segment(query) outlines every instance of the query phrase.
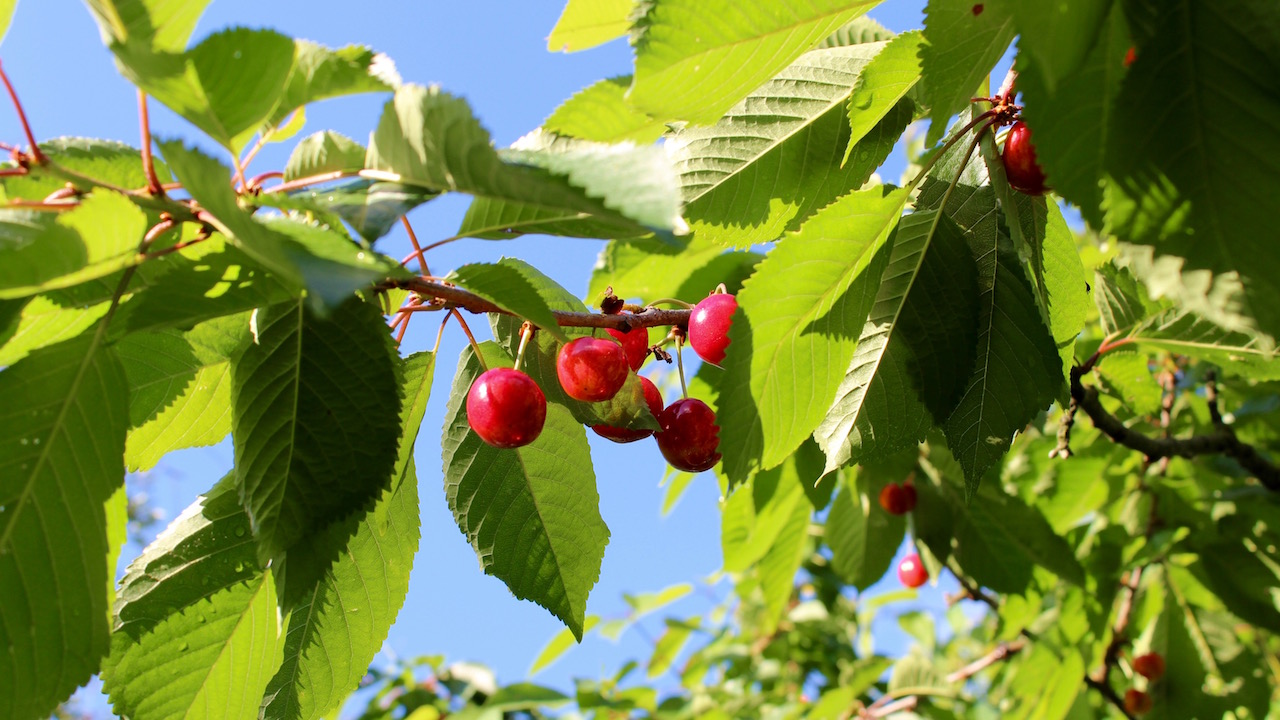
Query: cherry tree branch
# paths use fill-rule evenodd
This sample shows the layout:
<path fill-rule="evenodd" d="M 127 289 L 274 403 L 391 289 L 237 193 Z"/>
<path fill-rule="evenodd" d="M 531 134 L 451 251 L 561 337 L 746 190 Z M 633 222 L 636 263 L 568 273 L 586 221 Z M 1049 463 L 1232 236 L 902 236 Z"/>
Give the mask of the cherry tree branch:
<path fill-rule="evenodd" d="M 1216 384 L 1212 396 L 1211 415 L 1216 415 L 1214 432 L 1183 438 L 1166 437 L 1154 438 L 1130 428 L 1103 407 L 1097 388 L 1083 385 L 1081 381 L 1084 371 L 1080 366 L 1071 370 L 1071 396 L 1077 406 L 1087 414 L 1097 428 L 1117 443 L 1143 453 L 1149 460 L 1177 457 L 1191 458 L 1200 455 L 1221 454 L 1232 458 L 1252 474 L 1269 490 L 1280 492 L 1280 468 L 1265 458 L 1251 445 L 1240 441 L 1231 428 L 1223 422 L 1217 406 Z"/>
<path fill-rule="evenodd" d="M 952 683 L 964 681 L 992 665 L 1002 661 L 1021 651 L 1026 645 L 1027 641 L 1024 637 L 1013 641 L 1002 642 L 986 655 L 949 674 L 944 678 L 947 682 Z"/>
<path fill-rule="evenodd" d="M 163 195 L 164 191 L 156 172 L 152 155 L 152 138 L 149 125 L 149 117 L 147 97 L 144 91 L 139 89 L 137 93 L 138 100 L 141 143 L 141 158 L 147 182 L 147 192 L 153 195 Z"/>
<path fill-rule="evenodd" d="M 691 311 L 686 309 L 673 310 L 669 309 L 648 308 L 638 313 L 610 315 L 586 312 L 552 311 L 559 325 L 563 327 L 579 327 L 610 328 L 626 331 L 634 328 L 678 325 L 687 325 Z M 434 307 L 451 309 L 460 308 L 473 313 L 488 313 L 513 314 L 485 299 L 462 288 L 441 282 L 416 278 L 408 280 L 391 280 L 380 287 L 399 287 L 439 301 Z"/>

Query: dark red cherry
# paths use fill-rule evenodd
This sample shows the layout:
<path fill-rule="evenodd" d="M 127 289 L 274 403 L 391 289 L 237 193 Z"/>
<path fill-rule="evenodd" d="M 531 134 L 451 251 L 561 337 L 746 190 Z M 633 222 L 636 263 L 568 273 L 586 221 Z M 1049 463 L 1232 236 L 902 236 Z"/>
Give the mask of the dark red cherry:
<path fill-rule="evenodd" d="M 1164 674 L 1166 668 L 1164 658 L 1158 653 L 1151 652 L 1135 657 L 1132 664 L 1133 671 L 1153 681 L 1159 680 Z"/>
<path fill-rule="evenodd" d="M 902 584 L 911 588 L 916 588 L 924 584 L 928 579 L 928 574 L 918 554 L 912 553 L 902 559 L 898 567 L 898 576 Z"/>
<path fill-rule="evenodd" d="M 658 415 L 660 430 L 654 435 L 664 457 L 675 469 L 687 472 L 700 472 L 712 468 L 721 458 L 721 454 L 716 452 L 719 442 L 719 428 L 715 423 L 715 412 L 701 400 L 686 398 L 674 402 Z"/>
<path fill-rule="evenodd" d="M 879 495 L 879 502 L 883 509 L 893 515 L 903 515 L 913 510 L 916 503 L 916 492 L 913 485 L 907 484 L 890 483 L 883 488 Z"/>
<path fill-rule="evenodd" d="M 535 440 L 543 430 L 547 406 L 544 394 L 535 382 L 525 373 L 509 368 L 495 368 L 482 373 L 473 383 L 468 393 L 466 404 L 468 424 L 489 445 L 501 448 L 514 448 L 527 445 Z"/>
<path fill-rule="evenodd" d="M 1136 58 L 1136 47 L 1131 46 L 1127 51 L 1123 61 L 1123 64 L 1126 68 L 1132 65 Z"/>
<path fill-rule="evenodd" d="M 1031 141 L 1031 131 L 1023 121 L 1016 121 L 1007 135 L 1003 155 L 1003 162 L 1009 184 L 1016 190 L 1031 195 L 1044 195 L 1047 191 L 1044 172 L 1037 161 L 1035 148 Z"/>
<path fill-rule="evenodd" d="M 562 347 L 557 356 L 557 376 L 564 391 L 574 399 L 590 402 L 610 400 L 624 384 L 628 374 L 627 358 L 623 349 L 618 343 L 601 338 L 583 337 L 574 340 Z"/>
<path fill-rule="evenodd" d="M 625 353 L 630 368 L 634 371 L 638 371 L 645 361 L 649 353 L 649 330 L 646 326 L 625 331 L 607 328 L 606 332 L 620 343 Z"/>
<path fill-rule="evenodd" d="M 1125 691 L 1124 704 L 1126 710 L 1132 715 L 1143 715 L 1151 711 L 1154 703 L 1152 697 L 1145 692 L 1132 688 Z"/>
<path fill-rule="evenodd" d="M 596 434 L 618 443 L 627 443 L 636 441 L 650 436 L 655 431 L 646 429 L 634 430 L 601 424 L 591 426 Z M 656 419 L 661 413 L 663 409 L 663 398 L 657 388 L 648 378 L 642 376 L 639 378 L 642 386 L 644 399 L 650 411 Z"/>
<path fill-rule="evenodd" d="M 700 357 L 705 361 L 716 364 L 721 363 L 724 359 L 729 342 L 728 333 L 737 304 L 736 298 L 732 295 L 718 292 L 702 300 L 694 307 L 689 322 L 689 343 Z"/>

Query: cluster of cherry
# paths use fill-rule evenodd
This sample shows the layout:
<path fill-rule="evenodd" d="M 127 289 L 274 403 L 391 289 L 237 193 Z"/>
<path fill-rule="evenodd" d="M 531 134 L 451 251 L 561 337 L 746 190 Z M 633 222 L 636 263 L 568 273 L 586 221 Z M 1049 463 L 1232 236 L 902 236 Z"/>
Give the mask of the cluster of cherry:
<path fill-rule="evenodd" d="M 488 445 L 501 448 L 515 448 L 531 444 L 541 433 L 546 419 L 546 397 L 533 379 L 517 368 L 494 368 L 481 374 L 469 389 L 466 406 L 469 425 Z M 664 457 L 677 470 L 699 472 L 710 469 L 720 460 L 719 433 L 714 411 L 702 400 L 685 397 L 664 408 L 662 394 L 648 378 L 640 376 L 644 399 L 660 428 L 657 432 L 604 425 L 592 425 L 593 432 L 614 442 L 627 443 L 654 436 Z M 630 371 L 638 371 L 652 352 L 646 327 L 624 330 L 606 329 L 611 338 L 579 337 L 562 346 L 556 357 L 558 383 L 569 397 L 586 402 L 610 401 L 624 385 Z M 733 295 L 717 292 L 698 303 L 691 313 L 687 333 L 690 345 L 704 361 L 717 364 L 723 361 L 729 341 L 728 332 L 737 303 Z"/>

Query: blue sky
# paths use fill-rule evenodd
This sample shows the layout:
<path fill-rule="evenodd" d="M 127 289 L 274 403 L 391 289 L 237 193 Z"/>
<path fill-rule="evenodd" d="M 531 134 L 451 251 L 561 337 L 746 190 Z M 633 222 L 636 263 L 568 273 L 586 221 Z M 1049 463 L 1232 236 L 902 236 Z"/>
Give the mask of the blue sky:
<path fill-rule="evenodd" d="M 435 83 L 467 99 L 498 145 L 506 145 L 539 124 L 564 99 L 597 79 L 630 72 L 630 51 L 624 40 L 574 55 L 547 53 L 545 38 L 562 10 L 560 0 L 450 2 L 215 0 L 200 23 L 195 38 L 227 25 L 266 27 L 333 46 L 360 42 L 390 55 L 406 82 Z M 473 660 L 493 666 L 504 683 L 521 679 L 540 648 L 562 627 L 544 609 L 515 599 L 499 580 L 481 574 L 475 555 L 455 525 L 444 500 L 438 438 L 455 360 L 465 341 L 455 326 L 444 338 L 433 394 L 416 451 L 422 502 L 422 540 L 406 605 L 384 649 L 401 656 L 441 653 L 453 660 Z M 720 567 L 718 491 L 710 474 L 696 479 L 678 507 L 667 518 L 660 515 L 664 464 L 653 442 L 617 446 L 591 435 L 603 515 L 613 534 L 588 611 L 608 617 L 625 613 L 622 593 L 657 590 L 679 582 L 699 582 Z M 110 138 L 139 143 L 134 91 L 118 74 L 84 5 L 76 0 L 22 0 L 0 56 L 22 99 L 38 139 L 67 135 Z M 491 261 L 508 254 L 529 260 L 574 292 L 584 294 L 601 242 L 528 237 L 509 242 L 461 241 L 433 250 L 428 259 L 438 275 L 465 262 Z M 232 448 L 228 443 L 176 453 L 151 473 L 145 484 L 153 500 L 171 518 L 231 467 Z M 616 644 L 593 637 L 534 679 L 568 691 L 572 677 L 608 677 L 629 657 L 647 657 L 647 640 L 631 630 Z M 332 128 L 365 142 L 386 98 L 365 96 L 329 101 L 309 108 L 305 133 Z M 426 243 L 453 234 L 469 199 L 445 196 L 410 215 L 419 237 Z M 890 0 L 870 15 L 897 31 L 921 26 L 923 0 Z M 197 139 L 198 131 L 153 102 L 153 130 L 158 136 Z M 416 319 L 403 346 L 409 350 L 430 349 L 437 329 L 434 317 Z M 729 590 L 723 584 L 672 606 L 673 614 L 695 614 Z M 268 147 L 252 165 L 255 172 L 281 168 L 293 143 Z M 0 139 L 17 144 L 22 133 L 8 108 L 0 111 Z M 408 252 L 408 242 L 399 229 L 378 246 L 397 259 Z M 920 607 L 939 608 L 942 589 L 925 587 Z M 899 152 L 881 173 L 896 181 L 905 163 Z M 889 632 L 882 641 L 899 646 L 901 633 Z M 86 708 L 101 708 L 100 700 L 85 697 Z M 478 319 L 471 326 L 484 334 L 486 323 Z M 891 573 L 885 589 L 898 587 Z M 139 550 L 131 546 L 122 564 Z"/>

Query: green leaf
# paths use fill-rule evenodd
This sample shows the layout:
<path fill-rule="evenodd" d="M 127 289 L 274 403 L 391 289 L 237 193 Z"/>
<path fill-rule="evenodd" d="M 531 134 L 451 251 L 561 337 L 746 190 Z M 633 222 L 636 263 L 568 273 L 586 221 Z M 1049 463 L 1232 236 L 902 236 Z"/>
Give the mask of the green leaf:
<path fill-rule="evenodd" d="M 139 150 L 120 142 L 92 138 L 60 137 L 39 143 L 40 151 L 61 168 L 118 187 L 130 189 L 144 187 L 147 183 Z M 35 165 L 24 175 L 3 178 L 4 193 L 10 199 L 20 198 L 33 201 L 41 200 L 53 192 L 66 186 L 66 178 Z M 162 183 L 171 181 L 167 166 L 161 161 L 152 159 L 158 178 Z"/>
<path fill-rule="evenodd" d="M 263 29 L 230 28 L 215 32 L 185 53 L 137 53 L 128 48 L 113 46 L 120 67 L 126 78 L 202 130 L 226 148 L 237 154 L 243 149 L 261 124 L 268 119 L 282 96 L 294 64 L 295 48 L 293 39 L 274 31 Z"/>
<path fill-rule="evenodd" d="M 723 568 L 727 572 L 743 572 L 762 559 L 775 544 L 798 506 L 810 507 L 803 492 L 803 483 L 794 463 L 786 463 L 778 467 L 758 473 L 732 493 L 722 506 L 721 541 L 724 558 Z"/>
<path fill-rule="evenodd" d="M 594 47 L 626 34 L 630 26 L 631 0 L 568 0 L 566 5 L 548 38 L 547 49 L 551 52 L 576 52 Z"/>
<path fill-rule="evenodd" d="M 766 613 L 761 623 L 762 633 L 771 634 L 785 615 L 794 590 L 795 578 L 810 548 L 808 532 L 813 507 L 802 498 L 787 517 L 776 539 L 757 563 L 757 577 L 765 602 Z M 790 476 L 795 484 L 812 481 L 800 477 L 798 473 L 784 471 L 784 482 Z M 795 464 L 792 459 L 786 465 L 791 466 Z"/>
<path fill-rule="evenodd" d="M 849 21 L 839 28 L 817 45 L 818 49 L 837 47 L 892 40 L 895 34 L 873 19 L 865 16 L 860 16 Z"/>
<path fill-rule="evenodd" d="M 1274 336 L 1280 335 L 1280 256 L 1269 239 L 1273 229 L 1270 201 L 1280 189 L 1280 133 L 1258 130 L 1280 124 L 1280 73 L 1275 73 L 1275 49 L 1280 40 L 1280 6 L 1257 0 L 1231 0 L 1207 5 L 1183 0 L 1162 8 L 1116 99 L 1111 133 L 1107 137 L 1106 225 L 1112 233 L 1131 242 L 1153 245 L 1158 253 L 1185 257 L 1188 268 L 1240 272 L 1248 314 L 1256 318 L 1257 328 Z"/>
<path fill-rule="evenodd" d="M 979 265 L 980 296 L 977 352 L 973 373 L 957 406 L 944 425 L 948 446 L 964 468 L 967 494 L 972 495 L 984 474 L 1005 455 L 1015 434 L 1054 400 L 1063 384 L 1062 363 L 1052 337 L 1042 321 L 1033 292 L 1015 256 L 999 249 L 996 242 L 984 248 L 971 242 L 971 248 Z"/>
<path fill-rule="evenodd" d="M 448 275 L 449 280 L 508 311 L 529 321 L 560 341 L 567 342 L 568 338 L 559 326 L 550 308 L 529 279 L 523 274 L 521 264 L 499 263 L 474 263 L 461 266 Z"/>
<path fill-rule="evenodd" d="M 1155 416 L 1159 414 L 1163 391 L 1149 367 L 1150 358 L 1147 353 L 1125 348 L 1121 348 L 1105 355 L 1096 367 L 1101 381 L 1111 394 L 1124 402 L 1126 410 L 1137 416 Z"/>
<path fill-rule="evenodd" d="M 1098 310 L 1103 331 L 1109 335 L 1129 330 L 1148 317 L 1151 311 L 1145 297 L 1145 293 L 1129 270 L 1109 262 L 1096 270 L 1093 286 L 1095 304 Z"/>
<path fill-rule="evenodd" d="M 653 117 L 685 120 L 700 124 L 714 123 L 723 112 L 848 21 L 865 13 L 878 0 L 820 0 L 802 5 L 779 5 L 761 0 L 729 3 L 725 0 L 667 0 L 650 4 L 644 17 L 637 20 L 635 78 L 627 100 Z"/>
<path fill-rule="evenodd" d="M 877 495 L 886 482 L 876 482 L 866 473 L 859 473 L 855 482 L 852 477 L 840 488 L 826 522 L 826 541 L 832 550 L 832 566 L 846 581 L 860 590 L 865 590 L 882 577 L 889 568 L 901 542 L 905 529 L 904 517 L 888 514 L 879 504 Z"/>
<path fill-rule="evenodd" d="M 191 332 L 164 331 L 126 336 L 116 347 L 130 384 L 130 431 L 126 446 L 126 464 L 131 471 L 151 469 L 167 453 L 181 448 L 211 446 L 225 438 L 231 430 L 230 387 L 230 354 L 249 337 L 249 318 L 243 315 L 203 324 Z"/>
<path fill-rule="evenodd" d="M 0 645 L 8 649 L 0 657 L 0 715 L 15 718 L 44 717 L 95 673 L 108 648 L 109 591 L 116 561 L 108 536 L 108 511 L 123 512 L 122 503 L 108 503 L 124 482 L 123 450 L 128 416 L 125 377 L 114 354 L 94 336 L 70 340 L 38 351 L 0 373 L 0 527 Z"/>
<path fill-rule="evenodd" d="M 461 356 L 446 412 L 445 434 L 442 441 L 446 496 L 459 527 L 474 548 L 486 573 L 499 577 L 518 598 L 534 600 L 564 622 L 580 642 L 585 629 L 586 596 L 597 581 L 609 531 L 599 513 L 599 499 L 584 429 L 564 408 L 548 404 L 545 428 L 533 444 L 517 449 L 497 449 L 486 444 L 470 429 L 464 408 L 466 393 L 482 369 L 469 347 Z M 496 343 L 481 344 L 488 367 L 510 367 L 511 361 Z"/>
<path fill-rule="evenodd" d="M 593 270 L 586 297 L 590 301 L 598 301 L 610 286 L 623 299 L 655 300 L 661 298 L 676 298 L 694 302 L 710 294 L 719 283 L 724 283 L 728 291 L 735 294 L 764 256 L 758 253 L 741 251 L 727 251 L 702 235 L 694 235 L 682 249 L 676 249 L 655 239 L 609 242 L 602 250 Z"/>
<path fill-rule="evenodd" d="M 1258 554 L 1241 541 L 1217 541 L 1200 548 L 1199 569 L 1208 580 L 1208 584 L 1230 612 L 1249 623 L 1276 632 L 1280 632 L 1280 606 L 1275 597 L 1280 588 L 1280 579 L 1274 569 L 1259 559 Z"/>
<path fill-rule="evenodd" d="M 363 169 L 366 153 L 366 148 L 349 137 L 333 131 L 327 130 L 310 135 L 299 142 L 289 157 L 284 170 L 284 180 L 289 181 L 330 172 L 353 172 Z"/>
<path fill-rule="evenodd" d="M 1259 380 L 1280 379 L 1280 355 L 1276 354 L 1274 339 L 1259 333 L 1248 333 L 1229 331 L 1190 312 L 1174 308 L 1151 317 L 1127 333 L 1125 337 L 1145 348 L 1154 348 L 1211 362 L 1218 365 L 1227 372 Z"/>
<path fill-rule="evenodd" d="M 1175 307 L 1195 313 L 1227 330 L 1248 333 L 1258 333 L 1256 322 L 1248 313 L 1248 303 L 1239 273 L 1232 271 L 1215 273 L 1211 271 L 1193 268 L 1182 258 L 1172 255 L 1157 255 L 1152 247 L 1120 242 L 1115 263 L 1129 271 L 1143 288 L 1138 294 L 1153 314 L 1164 308 Z"/>
<path fill-rule="evenodd" d="M 1112 0 L 1076 0 L 1070 3 L 1055 4 L 1031 0 L 993 0 L 991 6 L 1012 17 L 1020 37 L 1019 52 L 1028 54 L 1034 59 L 1046 85 L 1051 90 L 1056 89 L 1061 82 L 1073 77 L 1090 53 L 1112 7 Z"/>
<path fill-rule="evenodd" d="M 310 41 L 294 40 L 295 47 L 292 67 L 277 106 L 266 121 L 267 128 L 276 128 L 295 111 L 310 103 L 330 98 L 361 93 L 391 91 L 400 85 L 400 79 L 393 62 L 385 55 L 363 46 L 348 46 L 335 50 Z"/>
<path fill-rule="evenodd" d="M 667 129 L 667 125 L 650 117 L 625 102 L 625 94 L 632 81 L 630 74 L 601 80 L 576 93 L 557 108 L 543 123 L 544 128 L 553 133 L 596 142 L 615 143 L 630 141 L 640 144 L 654 143 Z"/>
<path fill-rule="evenodd" d="M 730 332 L 725 391 L 717 401 L 725 473 L 734 484 L 745 480 L 755 468 L 772 468 L 792 453 L 823 419 L 852 359 L 891 251 L 885 248 L 907 198 L 905 190 L 874 188 L 849 195 L 815 215 L 800 231 L 782 241 L 759 266 L 738 297 L 739 309 Z"/>
<path fill-rule="evenodd" d="M 624 594 L 624 599 L 631 608 L 632 612 L 630 617 L 633 621 L 644 616 L 652 613 L 690 594 L 693 590 L 693 586 L 687 583 L 680 583 L 652 593 L 641 593 L 636 595 Z"/>
<path fill-rule="evenodd" d="M 137 250 L 147 227 L 146 215 L 129 200 L 116 193 L 94 191 L 72 211 L 60 214 L 22 210 L 0 210 L 0 298 L 22 297 L 53 289 L 64 288 L 113 273 L 137 262 Z"/>
<path fill-rule="evenodd" d="M 253 198 L 258 205 L 313 214 L 320 217 L 324 223 L 333 226 L 339 225 L 339 219 L 349 224 L 368 242 L 375 241 L 388 233 L 401 217 L 419 205 L 438 197 L 439 193 L 424 191 L 420 188 L 396 183 L 375 181 L 361 178 L 324 186 L 306 188 L 287 193 L 265 193 Z"/>
<path fill-rule="evenodd" d="M 528 675 L 532 676 L 551 664 L 576 643 L 576 635 L 570 629 L 566 628 L 556 634 L 539 653 L 528 671 Z M 583 632 L 589 632 L 599 624 L 599 618 L 594 615 L 586 615 Z"/>
<path fill-rule="evenodd" d="M 1016 703 L 1009 713 L 1009 717 L 1021 720 L 1064 720 L 1083 688 L 1081 678 L 1085 676 L 1084 660 L 1078 652 L 1069 651 L 1061 659 L 1045 645 L 1036 645 L 1029 649 L 1030 657 L 1019 664 L 1011 686 Z"/>
<path fill-rule="evenodd" d="M 131 643 L 137 642 L 173 614 L 202 602 L 208 602 L 216 594 L 254 581 L 263 571 L 257 560 L 248 514 L 239 503 L 234 478 L 231 472 L 187 508 L 130 564 L 120 582 L 119 598 L 113 611 L 115 636 L 126 635 Z M 111 678 L 118 651 L 126 648 L 128 644 L 116 647 L 104 673 Z"/>
<path fill-rule="evenodd" d="M 279 217 L 260 220 L 241 208 L 229 182 L 229 172 L 222 164 L 197 150 L 187 148 L 178 142 L 161 142 L 161 149 L 188 191 L 214 218 L 213 223 L 237 247 L 281 280 L 296 287 L 307 289 L 314 309 L 326 309 L 339 305 L 355 292 L 379 280 L 403 272 L 395 262 L 379 254 L 367 251 L 347 239 L 340 230 Z"/>
<path fill-rule="evenodd" d="M 883 47 L 861 72 L 849 100 L 848 115 L 851 132 L 842 163 L 847 163 L 858 142 L 870 132 L 919 82 L 921 75 L 921 66 L 918 56 L 923 43 L 923 35 L 918 31 L 912 31 L 898 36 Z"/>
<path fill-rule="evenodd" d="M 669 669 L 694 632 L 697 628 L 697 619 L 690 624 L 679 622 L 667 621 L 665 631 L 656 641 L 647 666 L 646 676 L 651 679 L 658 677 Z"/>
<path fill-rule="evenodd" d="M 1108 145 L 1117 109 L 1113 103 L 1126 76 L 1124 57 L 1132 43 L 1121 5 L 1118 1 L 1112 8 L 1091 49 L 1078 67 L 1054 84 L 1051 76 L 1054 68 L 1042 66 L 1038 59 L 1042 52 L 1034 45 L 1029 46 L 1030 52 L 1020 52 L 1017 61 L 1019 71 L 1018 88 L 1025 99 L 1023 116 L 1033 133 L 1037 156 L 1054 191 L 1078 207 L 1091 227 L 1103 227 L 1103 191 L 1099 179 L 1104 173 Z M 1043 2 L 1043 12 L 1056 13 L 1063 9 L 1073 14 L 1096 5 L 1096 0 L 1086 0 L 1080 3 L 1055 4 Z M 1081 38 L 1062 34 L 1063 43 L 1077 43 Z M 1030 7 L 1038 3 L 1012 0 L 1021 6 Z M 1047 26 L 1038 32 L 1053 32 Z"/>
<path fill-rule="evenodd" d="M 284 574 L 284 602 L 290 609 L 286 636 L 285 661 L 269 684 L 263 702 L 262 718 L 316 719 L 335 710 L 360 681 L 381 646 L 406 597 L 410 572 L 420 539 L 417 479 L 413 459 L 414 443 L 426 408 L 434 372 L 434 355 L 423 351 L 405 359 L 400 443 L 391 487 L 384 491 L 368 512 L 331 526 L 318 541 L 287 557 Z"/>
<path fill-rule="evenodd" d="M 1003 55 L 1016 34 L 1013 18 L 995 2 L 986 3 L 980 13 L 975 15 L 973 0 L 929 0 L 925 10 L 924 29 L 925 44 L 920 53 L 924 90 L 922 102 L 931 109 L 931 121 L 925 144 L 931 145 L 941 138 L 949 118 L 970 107 L 970 100 L 985 81 L 995 64 Z"/>
<path fill-rule="evenodd" d="M 283 643 L 275 587 L 270 573 L 219 591 L 163 618 L 148 632 L 135 639 L 122 633 L 113 637 L 112 664 L 104 679 L 104 690 L 111 696 L 113 710 L 119 715 L 138 718 L 181 718 L 212 714 L 228 717 L 255 717 L 262 691 L 283 658 Z"/>
<path fill-rule="evenodd" d="M 109 309 L 109 301 L 104 300 L 91 304 L 69 302 L 59 291 L 51 294 L 32 297 L 22 308 L 17 327 L 13 329 L 13 334 L 0 349 L 0 367 L 12 365 L 36 349 L 58 343 L 77 336 L 96 325 Z M 1 302 L 21 302 L 14 300 Z"/>
<path fill-rule="evenodd" d="M 976 269 L 960 229 L 949 218 L 936 211 L 922 211 L 904 216 L 896 230 L 891 257 L 852 361 L 825 417 L 813 435 L 827 456 L 826 473 L 852 461 L 863 461 L 916 445 L 933 424 L 930 412 L 945 418 L 963 390 L 969 367 L 956 359 L 971 355 L 976 337 Z"/>
<path fill-rule="evenodd" d="M 236 470 L 241 499 L 250 514 L 263 563 L 318 532 L 382 492 L 391 479 L 399 435 L 400 396 L 392 342 L 378 309 L 355 298 L 337 307 L 329 318 L 319 319 L 300 302 L 259 310 L 254 316 L 255 342 L 232 362 L 232 412 Z M 360 428 L 357 437 L 349 429 Z"/>
<path fill-rule="evenodd" d="M 463 192 L 573 219 L 594 216 L 638 230 L 671 231 L 682 226 L 676 178 L 662 150 L 655 147 L 610 146 L 565 138 L 555 139 L 536 130 L 501 155 L 492 148 L 490 136 L 480 125 L 465 102 L 434 87 L 403 86 L 386 108 L 370 145 L 365 166 L 386 175 L 386 179 L 438 191 Z"/>
<path fill-rule="evenodd" d="M 192 0 L 188 2 L 173 2 L 169 0 L 86 0 L 98 23 L 104 43 L 149 51 L 179 53 L 186 49 L 189 38 L 209 0 Z"/>
<path fill-rule="evenodd" d="M 681 130 L 666 141 L 680 176 L 689 219 L 696 235 L 741 248 L 778 239 L 785 231 L 797 230 L 806 219 L 845 194 L 862 186 L 888 155 L 912 116 L 910 101 L 895 104 L 858 143 L 851 163 L 841 163 L 842 152 L 852 141 L 845 105 L 862 71 L 885 45 L 877 43 L 813 51 L 805 54 L 728 111 L 723 119 L 711 126 Z"/>

